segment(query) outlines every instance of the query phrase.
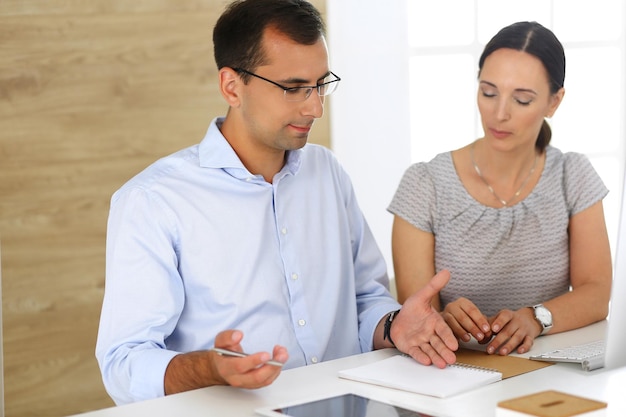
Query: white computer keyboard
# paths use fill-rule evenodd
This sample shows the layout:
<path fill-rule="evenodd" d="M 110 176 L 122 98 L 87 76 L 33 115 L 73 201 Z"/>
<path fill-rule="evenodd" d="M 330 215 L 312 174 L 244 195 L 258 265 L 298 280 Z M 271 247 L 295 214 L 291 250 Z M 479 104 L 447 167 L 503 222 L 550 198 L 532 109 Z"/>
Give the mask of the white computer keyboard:
<path fill-rule="evenodd" d="M 546 352 L 536 355 L 531 355 L 529 359 L 554 362 L 561 362 L 580 363 L 584 370 L 589 371 L 603 367 L 604 363 L 605 340 L 598 340 L 584 344 L 571 346 Z"/>

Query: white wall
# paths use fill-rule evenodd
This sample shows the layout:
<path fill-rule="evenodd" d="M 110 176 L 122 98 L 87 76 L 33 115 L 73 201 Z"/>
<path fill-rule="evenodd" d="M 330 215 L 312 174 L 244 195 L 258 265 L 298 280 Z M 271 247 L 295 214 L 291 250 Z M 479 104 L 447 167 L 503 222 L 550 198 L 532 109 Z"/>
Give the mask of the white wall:
<path fill-rule="evenodd" d="M 392 215 L 386 211 L 404 170 L 410 165 L 410 123 L 408 87 L 408 40 L 406 23 L 406 0 L 396 0 L 385 2 L 378 0 L 327 0 L 327 19 L 331 69 L 342 78 L 339 88 L 330 98 L 329 103 L 331 122 L 331 145 L 339 160 L 352 178 L 358 200 L 386 260 L 390 276 L 394 276 L 391 254 L 391 233 Z"/>

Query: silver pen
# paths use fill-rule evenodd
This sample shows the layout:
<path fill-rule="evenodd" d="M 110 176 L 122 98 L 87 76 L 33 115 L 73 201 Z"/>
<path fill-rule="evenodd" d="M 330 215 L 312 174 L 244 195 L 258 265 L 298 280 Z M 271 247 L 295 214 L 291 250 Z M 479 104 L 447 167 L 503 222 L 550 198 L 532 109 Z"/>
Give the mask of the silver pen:
<path fill-rule="evenodd" d="M 223 356 L 239 357 L 241 358 L 249 356 L 251 354 L 246 353 L 233 351 L 221 348 L 214 347 L 211 350 Z M 265 363 L 267 364 L 275 366 L 282 367 L 284 364 L 280 362 L 274 360 L 270 360 Z"/>

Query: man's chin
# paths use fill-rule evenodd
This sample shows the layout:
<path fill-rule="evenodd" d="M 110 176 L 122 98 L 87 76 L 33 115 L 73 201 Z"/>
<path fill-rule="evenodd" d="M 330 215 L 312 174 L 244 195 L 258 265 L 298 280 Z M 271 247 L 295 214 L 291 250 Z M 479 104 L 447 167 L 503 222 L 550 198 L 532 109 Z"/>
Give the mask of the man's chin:
<path fill-rule="evenodd" d="M 308 136 L 303 138 L 302 138 L 292 142 L 290 148 L 289 146 L 289 150 L 295 150 L 303 148 L 306 144 L 308 140 Z"/>

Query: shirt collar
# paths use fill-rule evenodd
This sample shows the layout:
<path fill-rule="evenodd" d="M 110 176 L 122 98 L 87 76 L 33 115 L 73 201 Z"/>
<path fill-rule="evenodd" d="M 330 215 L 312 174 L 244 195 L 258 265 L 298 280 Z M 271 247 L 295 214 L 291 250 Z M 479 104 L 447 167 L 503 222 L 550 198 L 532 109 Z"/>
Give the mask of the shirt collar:
<path fill-rule="evenodd" d="M 212 121 L 204 138 L 199 146 L 199 163 L 201 167 L 224 169 L 232 175 L 239 178 L 247 178 L 252 175 L 243 164 L 227 140 L 222 134 L 219 128 L 224 121 L 224 117 L 218 117 Z M 286 163 L 278 175 L 281 177 L 288 173 L 296 175 L 301 167 L 302 149 L 287 151 Z"/>

